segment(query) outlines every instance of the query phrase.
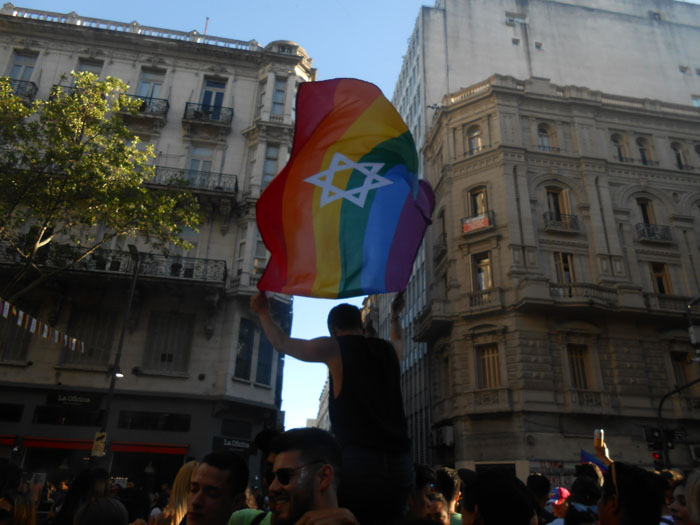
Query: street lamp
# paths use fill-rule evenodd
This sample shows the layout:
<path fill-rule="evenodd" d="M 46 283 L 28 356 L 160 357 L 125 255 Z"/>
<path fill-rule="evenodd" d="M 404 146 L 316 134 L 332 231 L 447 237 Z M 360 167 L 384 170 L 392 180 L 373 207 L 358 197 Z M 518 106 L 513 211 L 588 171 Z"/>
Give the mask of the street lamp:
<path fill-rule="evenodd" d="M 121 332 L 114 363 L 110 369 L 110 381 L 101 428 L 96 436 L 92 454 L 93 457 L 103 455 L 104 445 L 106 442 L 106 433 L 108 421 L 116 383 L 116 379 L 125 377 L 120 368 L 120 363 L 126 330 L 131 311 L 132 302 L 139 270 L 140 270 L 140 255 L 137 249 L 133 244 L 129 244 L 128 247 L 132 260 L 133 270 L 130 289 L 127 302 L 125 309 Z M 96 447 L 98 440 L 102 443 L 101 447 Z"/>

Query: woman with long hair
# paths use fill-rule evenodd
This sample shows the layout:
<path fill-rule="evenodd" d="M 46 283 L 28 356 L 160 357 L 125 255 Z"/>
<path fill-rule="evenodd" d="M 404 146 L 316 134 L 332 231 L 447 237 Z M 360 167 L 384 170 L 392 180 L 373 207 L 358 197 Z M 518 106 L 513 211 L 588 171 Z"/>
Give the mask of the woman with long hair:
<path fill-rule="evenodd" d="M 199 462 L 193 460 L 186 463 L 179 470 L 175 478 L 168 503 L 163 512 L 156 517 L 154 521 L 154 525 L 179 525 L 187 514 L 187 500 L 190 487 L 191 479 L 195 470 L 199 466 Z"/>

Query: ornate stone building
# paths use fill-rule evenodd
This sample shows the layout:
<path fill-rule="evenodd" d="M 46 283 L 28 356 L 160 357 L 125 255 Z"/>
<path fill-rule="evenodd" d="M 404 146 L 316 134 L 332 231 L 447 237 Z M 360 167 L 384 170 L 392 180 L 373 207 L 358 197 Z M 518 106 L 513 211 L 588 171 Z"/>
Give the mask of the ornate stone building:
<path fill-rule="evenodd" d="M 86 343 L 85 353 L 63 348 L 0 318 L 0 454 L 21 463 L 26 470 L 55 474 L 59 468 L 75 470 L 90 453 L 93 438 L 105 416 L 105 401 L 122 324 L 128 323 L 120 366 L 126 377 L 118 381 L 106 424 L 114 474 L 138 478 L 153 471 L 157 480 L 170 481 L 185 457 L 200 457 L 211 449 L 232 448 L 250 457 L 255 472 L 252 439 L 259 430 L 283 424 L 280 410 L 283 362 L 263 335 L 247 304 L 268 257 L 255 225 L 255 203 L 264 187 L 285 163 L 292 141 L 295 91 L 300 82 L 316 79 L 311 59 L 297 43 L 277 40 L 264 47 L 256 43 L 85 17 L 24 9 L 5 4 L 0 13 L 0 74 L 10 76 L 16 89 L 29 98 L 45 98 L 70 70 L 89 70 L 103 78 L 108 75 L 123 78 L 131 87 L 131 95 L 144 100 L 139 115 L 129 119 L 129 125 L 144 142 L 154 144 L 157 153 L 155 186 L 174 177 L 185 178 L 198 198 L 206 218 L 199 231 L 184 232 L 193 247 L 189 252 L 152 253 L 140 239 L 117 239 L 79 267 L 22 300 L 19 308 Z M 134 303 L 127 320 L 123 314 L 135 261 L 126 249 L 132 243 L 141 253 Z M 16 269 L 14 259 L 1 255 L 0 279 L 7 279 Z M 289 329 L 292 320 L 289 300 L 280 299 L 275 303 Z"/>
<path fill-rule="evenodd" d="M 603 428 L 615 459 L 651 467 L 653 458 L 647 447 L 648 431 L 657 427 L 656 410 L 662 395 L 698 376 L 689 339 L 685 305 L 700 292 L 700 112 L 696 107 L 609 94 L 575 86 L 558 86 L 545 79 L 520 80 L 496 74 L 482 82 L 445 96 L 425 144 L 426 174 L 436 192 L 436 210 L 428 235 L 429 304 L 415 320 L 415 337 L 428 344 L 434 462 L 478 469 L 491 464 L 505 464 L 523 477 L 533 470 L 561 481 L 572 474 L 582 449 L 592 451 L 593 429 Z M 691 467 L 700 443 L 700 389 L 694 388 L 668 400 L 662 416 L 676 443 L 670 455 L 674 467 Z"/>
<path fill-rule="evenodd" d="M 543 0 L 436 0 L 433 5 L 421 7 L 406 51 L 392 101 L 408 125 L 422 154 L 426 137 L 444 95 L 483 81 L 493 74 L 511 75 L 517 78 L 546 78 L 559 85 L 578 85 L 606 92 L 700 107 L 700 62 L 695 57 L 700 56 L 700 6 L 673 0 Z M 415 459 L 432 463 L 432 447 L 444 439 L 433 432 L 429 370 L 426 344 L 415 341 L 407 345 L 402 368 L 403 389 Z M 408 305 L 402 320 L 409 340 L 415 335 L 415 319 L 426 306 L 428 281 L 434 277 L 427 271 L 428 257 L 422 248 L 414 267 L 414 271 L 407 289 Z M 379 334 L 387 338 L 390 330 L 388 298 L 377 297 Z M 424 155 L 421 156 L 421 175 L 425 175 Z"/>

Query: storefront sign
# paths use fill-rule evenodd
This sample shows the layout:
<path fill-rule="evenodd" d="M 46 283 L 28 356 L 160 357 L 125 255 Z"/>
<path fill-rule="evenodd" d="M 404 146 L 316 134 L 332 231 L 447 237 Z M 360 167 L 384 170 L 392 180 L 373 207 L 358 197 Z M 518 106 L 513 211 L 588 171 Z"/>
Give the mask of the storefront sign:
<path fill-rule="evenodd" d="M 60 392 L 58 393 L 49 393 L 47 396 L 47 404 L 51 405 L 74 406 L 89 406 L 95 408 L 99 408 L 101 402 L 101 398 L 82 393 L 70 392 Z"/>
<path fill-rule="evenodd" d="M 226 450 L 237 451 L 246 450 L 250 449 L 251 444 L 250 442 L 238 439 L 219 436 L 213 436 L 213 444 L 212 446 L 213 450 Z"/>

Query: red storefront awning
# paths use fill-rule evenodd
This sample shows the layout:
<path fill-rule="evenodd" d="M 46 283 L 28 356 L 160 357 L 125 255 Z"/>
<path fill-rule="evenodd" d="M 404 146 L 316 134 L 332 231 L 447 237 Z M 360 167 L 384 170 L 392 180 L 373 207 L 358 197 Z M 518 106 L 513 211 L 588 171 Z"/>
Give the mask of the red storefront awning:
<path fill-rule="evenodd" d="M 147 453 L 156 454 L 185 455 L 188 449 L 188 445 L 149 443 L 127 442 L 114 441 L 111 445 L 111 452 L 118 452 Z"/>
<path fill-rule="evenodd" d="M 0 435 L 0 445 L 7 446 L 11 446 L 15 445 L 17 441 L 16 436 L 17 435 Z"/>
<path fill-rule="evenodd" d="M 25 448 L 41 448 L 60 449 L 83 450 L 91 450 L 93 442 L 89 440 L 55 438 L 33 437 L 27 436 L 23 438 L 22 443 Z"/>

